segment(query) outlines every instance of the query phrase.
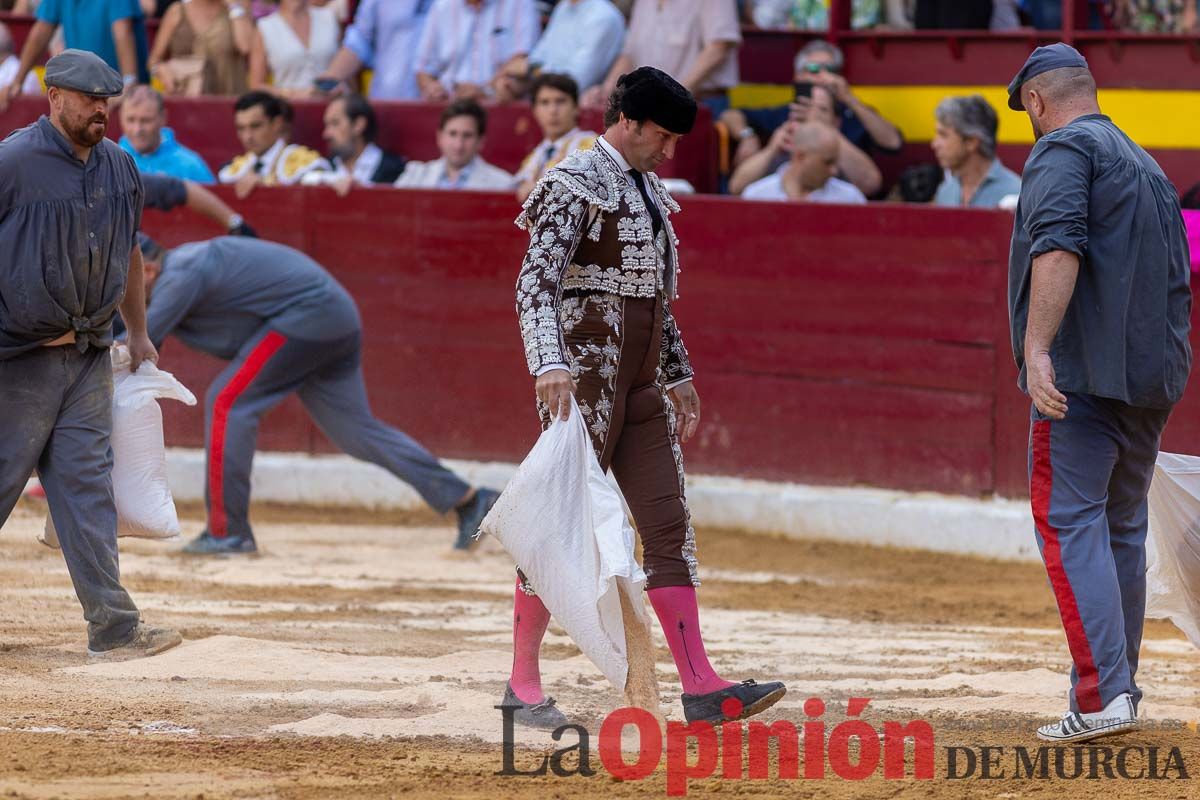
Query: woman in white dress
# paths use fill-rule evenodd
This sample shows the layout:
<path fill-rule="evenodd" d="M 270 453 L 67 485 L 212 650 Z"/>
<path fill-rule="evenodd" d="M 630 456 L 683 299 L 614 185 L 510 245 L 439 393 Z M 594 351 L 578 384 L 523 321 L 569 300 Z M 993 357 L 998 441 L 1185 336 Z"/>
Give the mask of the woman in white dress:
<path fill-rule="evenodd" d="M 341 33 L 336 11 L 330 6 L 318 6 L 308 0 L 281 0 L 278 11 L 257 20 L 257 31 L 250 55 L 249 88 L 272 91 L 284 96 L 297 98 L 317 96 L 314 80 L 326 70 L 340 46 Z"/>

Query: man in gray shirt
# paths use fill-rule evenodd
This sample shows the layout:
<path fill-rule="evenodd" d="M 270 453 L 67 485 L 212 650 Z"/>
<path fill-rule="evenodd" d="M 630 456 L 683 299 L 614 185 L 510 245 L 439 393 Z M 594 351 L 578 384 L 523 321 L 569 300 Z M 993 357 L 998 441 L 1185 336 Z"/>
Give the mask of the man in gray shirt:
<path fill-rule="evenodd" d="M 1141 693 L 1135 681 L 1144 620 L 1147 517 L 1147 497 L 1162 430 L 1175 403 L 1180 399 L 1192 365 L 1189 335 L 1191 298 L 1188 248 L 1176 192 L 1155 161 L 1099 111 L 1095 83 L 1081 54 L 1065 44 L 1037 48 L 1009 87 L 1010 108 L 1027 111 L 1038 140 L 1025 166 L 1011 249 L 1009 295 L 1012 341 L 1022 388 L 1031 396 L 1030 487 L 1037 538 L 1061 615 L 1073 663 L 1069 712 L 1058 722 L 1038 728 L 1038 737 L 1053 741 L 1082 740 L 1133 729 Z"/>
<path fill-rule="evenodd" d="M 49 61 L 46 70 L 50 115 L 8 136 L 0 145 L 0 327 L 0 520 L 6 520 L 35 468 L 40 476 L 67 566 L 88 623 L 89 654 L 122 659 L 157 653 L 182 642 L 177 632 L 141 625 L 139 611 L 120 582 L 117 545 L 117 519 L 112 486 L 111 411 L 113 387 L 109 351 L 114 313 L 120 305 L 130 329 L 128 344 L 133 366 L 158 357 L 146 333 L 141 257 L 135 239 L 142 208 L 143 187 L 132 159 L 105 136 L 109 98 L 123 92 L 122 78 L 94 54 L 69 50 Z"/>
<path fill-rule="evenodd" d="M 481 522 L 498 495 L 493 490 L 473 488 L 441 464 L 412 438 L 376 419 L 370 410 L 361 365 L 361 322 L 356 305 L 344 288 L 321 266 L 301 252 L 279 244 L 248 238 L 225 237 L 183 245 L 168 252 L 143 236 L 149 298 L 147 329 L 156 346 L 170 333 L 194 349 L 231 362 L 208 389 L 205 402 L 206 424 L 208 529 L 184 549 L 195 554 L 253 553 L 258 549 L 249 523 L 250 475 L 260 417 L 294 392 L 325 434 L 346 453 L 381 466 L 414 487 L 427 503 L 442 514 L 455 509 L 460 523 L 456 549 L 470 549 Z"/>

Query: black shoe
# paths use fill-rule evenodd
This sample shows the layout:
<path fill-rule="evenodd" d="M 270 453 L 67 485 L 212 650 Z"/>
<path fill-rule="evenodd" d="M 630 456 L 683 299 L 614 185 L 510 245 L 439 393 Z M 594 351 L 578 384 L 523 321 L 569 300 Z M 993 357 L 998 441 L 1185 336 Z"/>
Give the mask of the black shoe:
<path fill-rule="evenodd" d="M 763 712 L 784 697 L 786 689 L 782 682 L 770 682 L 758 685 L 754 680 L 747 680 L 739 684 L 710 693 L 696 695 L 682 694 L 681 698 L 687 723 L 706 721 L 714 724 L 743 719 Z M 728 717 L 722 708 L 723 703 L 730 698 L 736 700 L 740 705 L 740 712 Z"/>
<path fill-rule="evenodd" d="M 552 731 L 568 723 L 567 717 L 556 707 L 556 700 L 547 696 L 540 704 L 528 704 L 518 698 L 513 691 L 510 683 L 506 683 L 506 689 L 501 705 L 515 708 L 514 717 L 515 722 L 527 727 Z"/>
<path fill-rule="evenodd" d="M 456 550 L 468 551 L 474 548 L 478 543 L 477 535 L 481 524 L 500 494 L 492 489 L 479 488 L 473 498 L 456 510 L 459 518 L 457 539 L 454 546 Z"/>
<path fill-rule="evenodd" d="M 256 543 L 252 535 L 219 537 L 214 537 L 206 530 L 184 547 L 182 552 L 190 554 L 203 555 L 218 555 L 251 554 L 257 553 Z"/>

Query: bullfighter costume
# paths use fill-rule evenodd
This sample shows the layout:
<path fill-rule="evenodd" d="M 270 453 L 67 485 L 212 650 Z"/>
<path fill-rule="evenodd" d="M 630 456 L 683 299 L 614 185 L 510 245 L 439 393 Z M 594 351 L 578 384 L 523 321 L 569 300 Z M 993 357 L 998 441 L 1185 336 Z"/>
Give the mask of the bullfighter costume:
<path fill-rule="evenodd" d="M 744 717 L 765 709 L 784 695 L 783 684 L 731 683 L 718 677 L 708 662 L 699 634 L 694 587 L 698 585 L 695 538 L 685 498 L 683 467 L 674 407 L 667 392 L 692 380 L 693 371 L 670 305 L 676 295 L 677 243 L 669 217 L 680 210 L 655 173 L 636 171 L 606 135 L 592 149 L 575 151 L 539 180 L 516 223 L 530 232 L 531 240 L 516 287 L 517 309 L 530 373 L 536 377 L 554 369 L 568 369 L 576 385 L 575 395 L 602 469 L 612 469 L 630 508 L 642 542 L 648 593 L 665 631 L 684 686 L 683 704 L 687 720 L 724 721 L 720 703 L 731 696 L 742 702 Z M 516 721 L 536 727 L 555 727 L 566 719 L 541 692 L 537 653 L 549 614 L 520 572 L 514 611 L 514 668 L 503 703 L 518 706 Z M 644 67 L 622 77 L 610 105 L 620 110 L 619 126 L 637 122 L 638 137 L 647 121 L 678 135 L 690 131 L 698 110 L 691 94 L 658 69 Z M 538 400 L 543 427 L 551 423 L 551 410 Z"/>

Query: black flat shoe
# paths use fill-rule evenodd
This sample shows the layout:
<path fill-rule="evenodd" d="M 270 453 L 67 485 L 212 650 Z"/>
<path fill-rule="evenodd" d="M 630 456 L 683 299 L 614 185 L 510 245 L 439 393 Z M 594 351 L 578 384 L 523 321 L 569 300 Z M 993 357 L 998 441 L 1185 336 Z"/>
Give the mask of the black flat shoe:
<path fill-rule="evenodd" d="M 527 727 L 552 731 L 568 723 L 567 717 L 556 707 L 556 701 L 552 698 L 547 696 L 540 704 L 528 704 L 518 698 L 513 691 L 510 683 L 506 683 L 506 689 L 501 706 L 515 708 L 514 718 L 515 722 Z"/>
<path fill-rule="evenodd" d="M 783 683 L 777 681 L 759 684 L 752 680 L 747 680 L 739 684 L 706 694 L 690 695 L 685 693 L 681 695 L 685 716 L 688 723 L 704 721 L 716 724 L 747 718 L 759 714 L 772 706 L 785 696 L 787 690 Z M 733 716 L 726 716 L 721 705 L 731 698 L 740 703 L 741 711 Z"/>

